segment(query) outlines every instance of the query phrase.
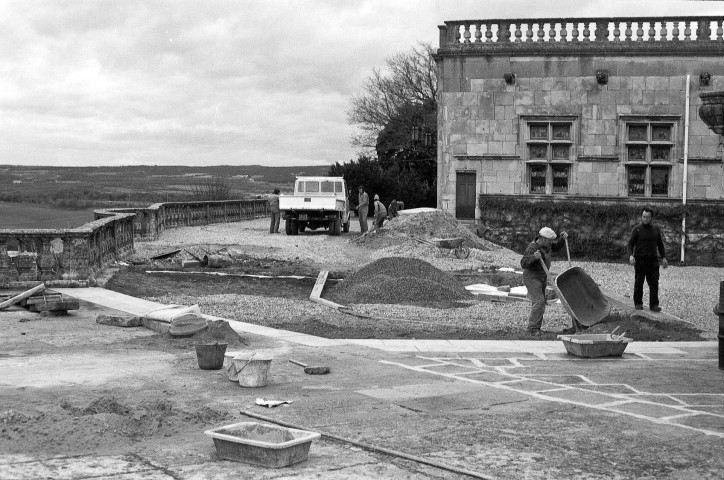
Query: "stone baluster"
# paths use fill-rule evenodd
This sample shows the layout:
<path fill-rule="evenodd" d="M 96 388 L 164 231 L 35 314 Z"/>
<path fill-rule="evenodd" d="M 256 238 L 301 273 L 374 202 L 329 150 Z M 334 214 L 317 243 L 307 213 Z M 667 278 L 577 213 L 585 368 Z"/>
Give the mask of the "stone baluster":
<path fill-rule="evenodd" d="M 525 25 L 527 26 L 526 35 L 526 42 L 529 43 L 533 41 L 534 32 L 533 31 L 533 25 L 535 25 L 531 22 L 529 22 Z"/>
<path fill-rule="evenodd" d="M 557 22 L 551 21 L 549 25 L 549 31 L 548 33 L 549 37 L 548 41 L 552 43 L 557 41 L 556 40 L 556 23 Z"/>
<path fill-rule="evenodd" d="M 616 42 L 620 42 L 621 40 L 620 36 L 621 34 L 620 26 L 620 22 L 616 21 L 614 22 L 613 23 L 613 41 Z"/>
<path fill-rule="evenodd" d="M 478 44 L 482 42 L 481 37 L 482 39 L 482 33 L 481 28 L 482 24 L 480 23 L 476 23 L 475 25 L 476 29 L 475 34 L 475 43 L 479 43 Z"/>
<path fill-rule="evenodd" d="M 692 40 L 691 36 L 692 32 L 691 25 L 691 21 L 688 20 L 684 22 L 684 41 L 690 41 Z"/>
<path fill-rule="evenodd" d="M 672 27 L 673 27 L 672 34 L 672 41 L 678 41 L 681 39 L 679 38 L 680 32 L 679 25 L 680 21 L 674 21 Z"/>
<path fill-rule="evenodd" d="M 665 21 L 661 21 L 660 24 L 661 25 L 660 32 L 660 41 L 664 42 L 669 40 L 668 39 L 668 35 L 667 22 Z"/>
<path fill-rule="evenodd" d="M 706 41 L 710 40 L 711 33 L 710 24 L 710 20 L 701 18 L 697 20 L 697 24 L 696 39 L 698 41 Z"/>
<path fill-rule="evenodd" d="M 565 21 L 564 21 L 560 23 L 560 42 L 567 42 L 568 40 L 567 22 Z"/>
<path fill-rule="evenodd" d="M 571 41 L 574 42 L 578 42 L 579 40 L 579 22 L 574 21 L 572 24 L 572 31 L 571 36 L 572 34 Z"/>
<path fill-rule="evenodd" d="M 716 22 L 717 29 L 716 32 L 716 40 L 721 42 L 724 38 L 724 30 L 723 25 L 724 27 L 724 21 L 718 20 Z"/>
<path fill-rule="evenodd" d="M 486 29 L 485 33 L 486 43 L 490 43 L 494 40 L 492 40 L 493 36 L 492 26 L 491 22 L 485 22 Z"/>
<path fill-rule="evenodd" d="M 521 36 L 522 38 L 521 23 L 516 21 L 515 26 L 515 34 L 514 32 L 515 38 L 515 43 L 522 43 Z"/>
<path fill-rule="evenodd" d="M 584 39 L 583 39 L 585 42 L 589 42 L 590 40 L 590 22 L 586 22 L 588 21 L 584 22 L 584 26 L 583 35 Z"/>
<path fill-rule="evenodd" d="M 595 21 L 595 42 L 605 42 L 609 40 L 609 20 L 602 19 Z"/>
<path fill-rule="evenodd" d="M 643 26 L 644 22 L 640 21 L 637 22 L 636 41 L 640 42 L 644 40 L 644 30 Z"/>
<path fill-rule="evenodd" d="M 626 42 L 630 42 L 632 38 L 632 23 L 634 22 L 629 21 L 625 21 L 627 22 L 624 22 L 626 27 L 625 30 L 625 40 Z"/>
<path fill-rule="evenodd" d="M 465 23 L 464 27 L 464 31 L 463 35 L 464 39 L 463 43 L 465 44 L 469 44 L 471 43 L 470 38 L 471 38 L 470 29 L 470 25 Z"/>
<path fill-rule="evenodd" d="M 498 42 L 510 42 L 511 33 L 510 32 L 510 24 L 507 22 L 499 22 L 498 38 Z"/>
<path fill-rule="evenodd" d="M 537 32 L 537 42 L 542 42 L 544 41 L 545 33 L 544 29 L 546 24 L 542 23 L 537 23 L 536 25 L 538 29 Z"/>

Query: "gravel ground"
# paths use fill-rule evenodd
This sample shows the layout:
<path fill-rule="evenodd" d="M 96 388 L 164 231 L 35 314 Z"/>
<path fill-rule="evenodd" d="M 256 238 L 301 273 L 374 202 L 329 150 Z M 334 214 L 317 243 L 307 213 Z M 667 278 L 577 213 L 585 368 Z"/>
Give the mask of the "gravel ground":
<path fill-rule="evenodd" d="M 411 241 L 378 249 L 371 249 L 359 246 L 352 239 L 359 235 L 359 225 L 353 222 L 349 233 L 335 238 L 321 231 L 309 232 L 291 238 L 284 234 L 268 235 L 268 218 L 236 223 L 171 229 L 164 232 L 158 241 L 136 243 L 137 255 L 147 256 L 175 247 L 198 245 L 221 246 L 235 245 L 249 254 L 264 258 L 306 263 L 322 269 L 349 273 L 382 257 L 409 257 L 423 259 L 443 271 L 479 269 L 491 266 L 519 268 L 520 255 L 505 248 L 489 250 L 471 249 L 470 257 L 464 260 L 456 259 L 451 250 L 443 250 Z M 719 321 L 711 310 L 718 301 L 719 282 L 724 280 L 724 268 L 671 266 L 661 270 L 660 290 L 661 304 L 664 311 L 691 323 L 703 331 L 706 338 L 715 338 Z M 205 313 L 222 316 L 219 311 L 234 311 L 233 319 L 253 323 L 268 324 L 270 318 L 294 322 L 312 317 L 321 318 L 330 323 L 350 321 L 348 316 L 308 302 L 280 299 L 272 303 L 263 297 L 236 295 L 216 295 L 201 297 L 175 298 L 153 298 L 168 303 L 199 304 Z M 468 308 L 446 309 L 391 305 L 357 304 L 354 311 L 377 317 L 433 324 L 452 322 L 484 323 L 487 328 L 523 328 L 528 311 L 527 303 L 498 303 L 473 301 Z M 604 290 L 630 297 L 633 283 L 633 267 L 623 263 L 578 262 L 574 257 L 571 264 L 583 268 Z M 557 330 L 569 326 L 569 317 L 560 305 L 553 305 L 547 309 L 544 319 L 544 329 Z M 560 272 L 568 266 L 563 256 L 554 257 L 553 269 Z"/>

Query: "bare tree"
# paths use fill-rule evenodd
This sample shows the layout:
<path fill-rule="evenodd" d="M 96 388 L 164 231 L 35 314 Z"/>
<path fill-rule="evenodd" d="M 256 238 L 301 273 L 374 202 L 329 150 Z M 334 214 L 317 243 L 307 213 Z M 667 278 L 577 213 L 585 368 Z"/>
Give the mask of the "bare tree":
<path fill-rule="evenodd" d="M 204 182 L 192 185 L 191 194 L 193 200 L 200 201 L 210 201 L 227 200 L 231 199 L 231 187 L 227 179 L 220 177 L 211 177 Z"/>
<path fill-rule="evenodd" d="M 432 56 L 434 52 L 431 44 L 421 43 L 409 53 L 398 53 L 386 59 L 386 70 L 375 68 L 363 87 L 362 93 L 351 98 L 352 107 L 348 113 L 348 123 L 359 126 L 362 132 L 352 138 L 352 144 L 367 149 L 375 148 L 379 134 L 388 125 L 394 121 L 398 121 L 411 106 L 419 106 L 432 111 L 436 110 L 437 74 L 436 64 Z"/>

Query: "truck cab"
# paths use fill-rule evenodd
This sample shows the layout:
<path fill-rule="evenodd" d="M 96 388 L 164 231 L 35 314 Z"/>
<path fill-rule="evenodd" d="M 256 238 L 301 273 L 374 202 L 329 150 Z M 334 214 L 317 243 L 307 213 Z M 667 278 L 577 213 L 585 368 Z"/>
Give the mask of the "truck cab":
<path fill-rule="evenodd" d="M 330 235 L 340 235 L 342 231 L 349 232 L 350 213 L 347 186 L 343 177 L 297 177 L 293 195 L 280 195 L 280 210 L 285 221 L 285 230 L 287 235 L 295 235 L 308 229 L 313 230 L 321 228 L 327 229 Z"/>

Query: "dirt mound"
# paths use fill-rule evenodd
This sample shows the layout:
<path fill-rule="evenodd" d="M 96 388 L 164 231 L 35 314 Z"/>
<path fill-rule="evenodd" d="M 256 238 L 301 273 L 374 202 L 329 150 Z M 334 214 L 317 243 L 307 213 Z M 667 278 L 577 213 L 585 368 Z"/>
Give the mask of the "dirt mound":
<path fill-rule="evenodd" d="M 335 301 L 348 304 L 361 303 L 394 303 L 417 304 L 445 303 L 474 298 L 455 277 L 436 268 L 427 262 L 412 258 L 389 257 L 374 261 L 346 278 L 330 291 L 329 296 Z"/>
<path fill-rule="evenodd" d="M 382 229 L 373 233 L 355 238 L 352 242 L 371 248 L 378 249 L 401 244 L 410 241 L 410 236 L 418 236 L 426 240 L 448 238 L 463 238 L 465 246 L 482 250 L 490 250 L 498 247 L 490 242 L 477 236 L 477 234 L 467 226 L 459 222 L 449 214 L 441 211 L 415 213 L 414 215 L 401 215 L 385 223 Z"/>

